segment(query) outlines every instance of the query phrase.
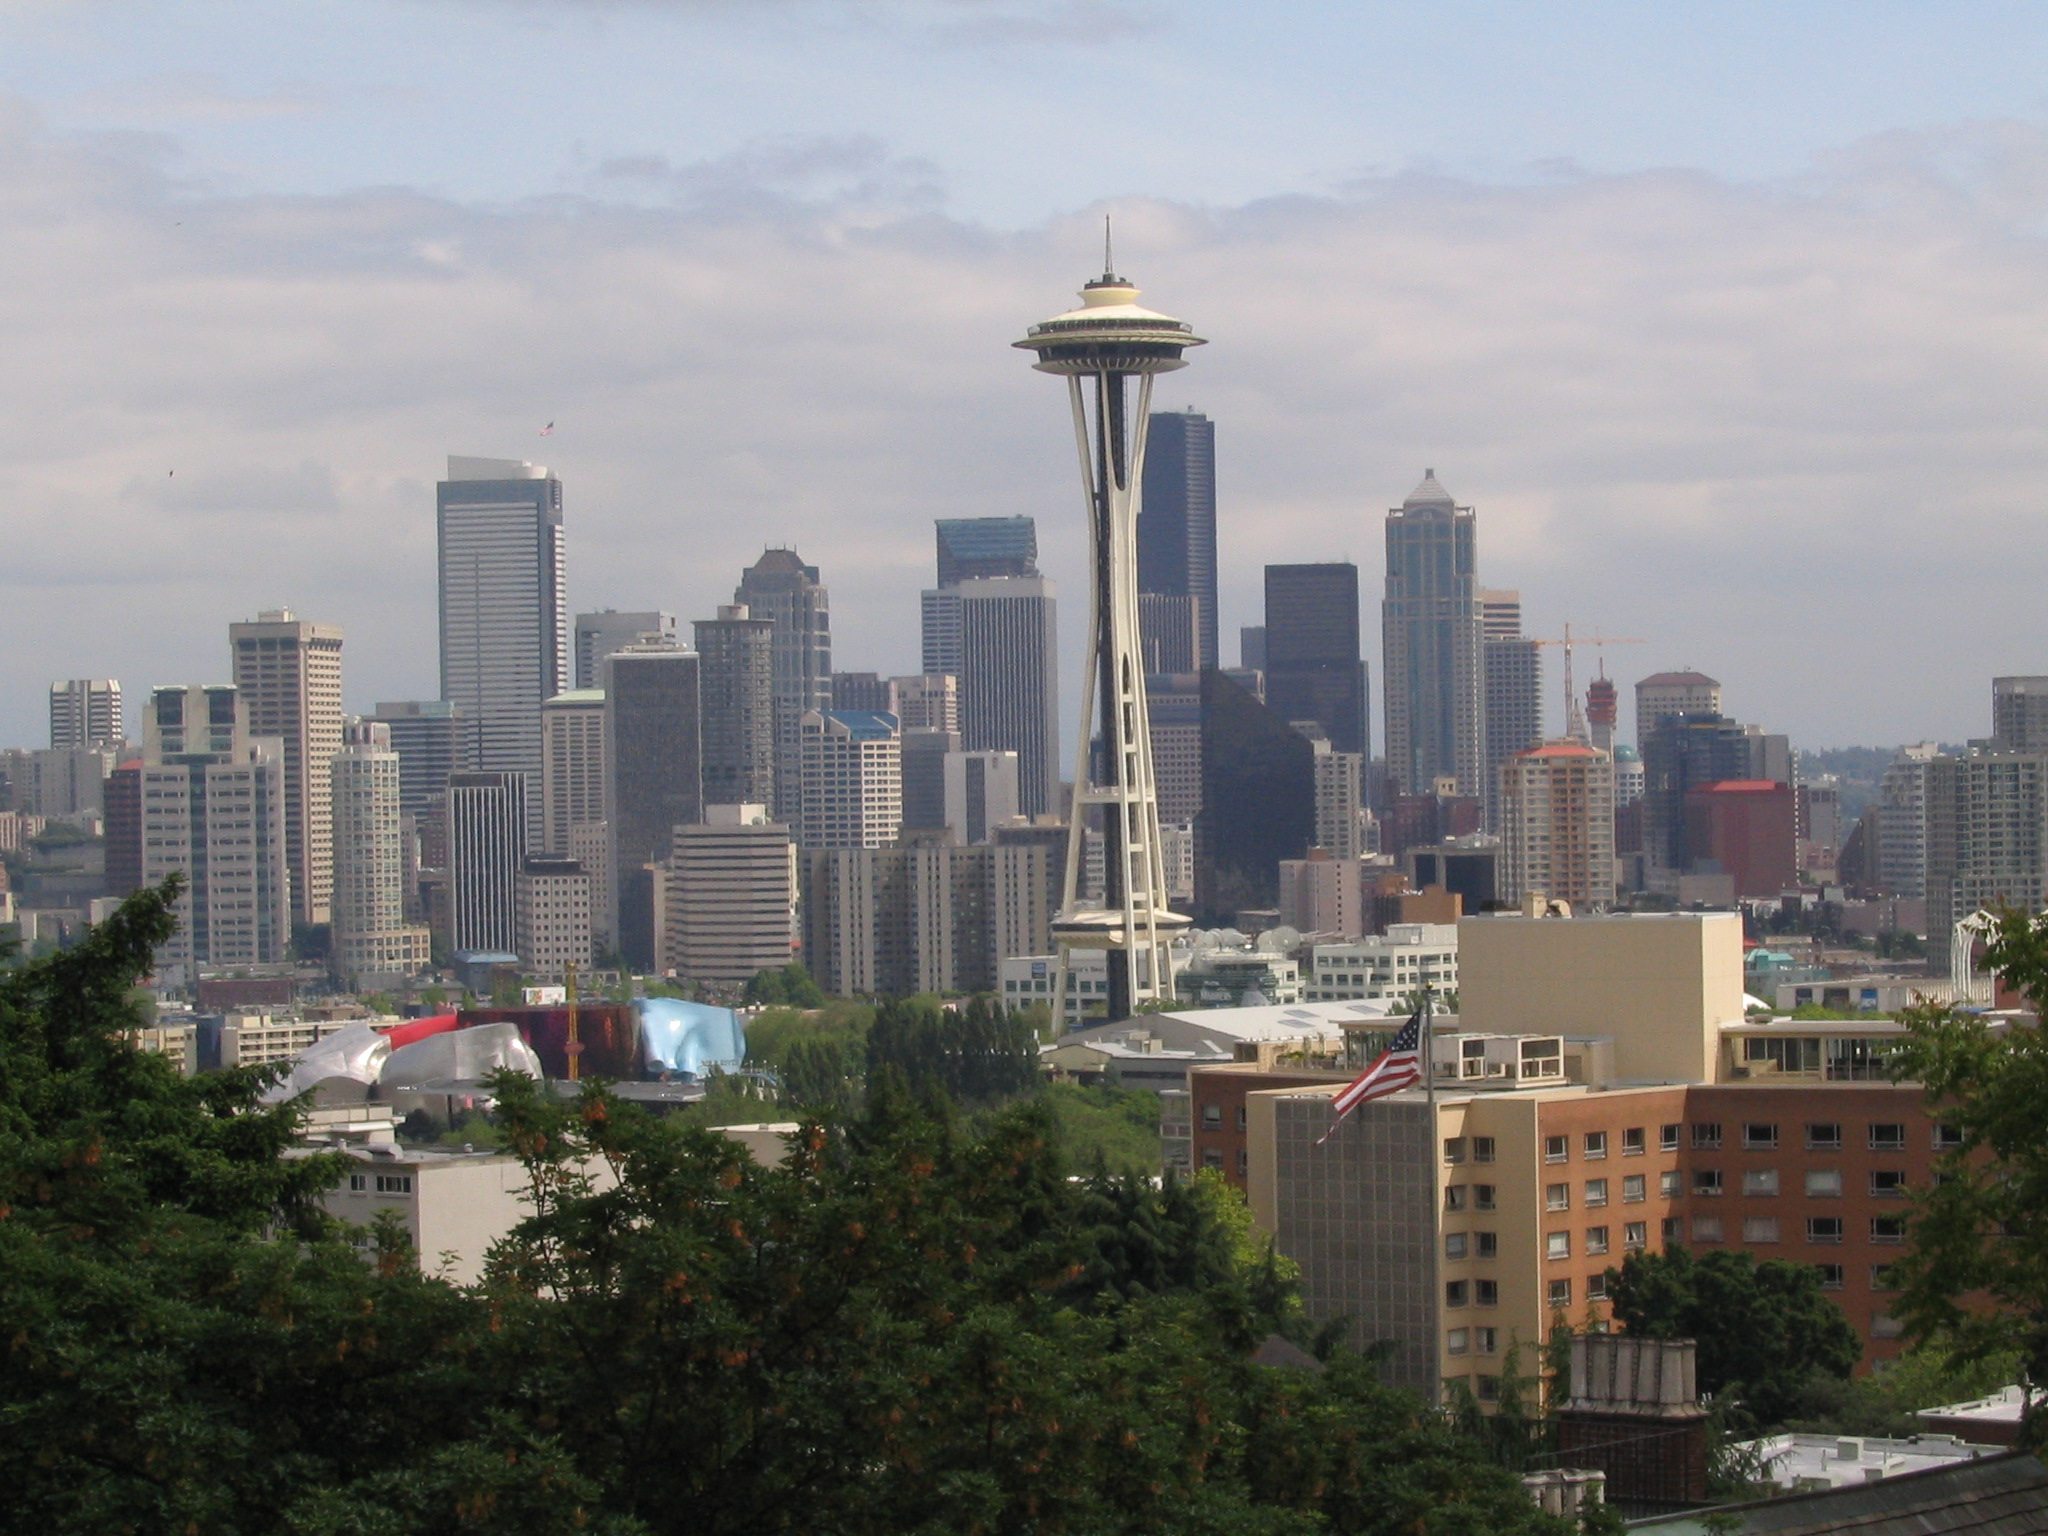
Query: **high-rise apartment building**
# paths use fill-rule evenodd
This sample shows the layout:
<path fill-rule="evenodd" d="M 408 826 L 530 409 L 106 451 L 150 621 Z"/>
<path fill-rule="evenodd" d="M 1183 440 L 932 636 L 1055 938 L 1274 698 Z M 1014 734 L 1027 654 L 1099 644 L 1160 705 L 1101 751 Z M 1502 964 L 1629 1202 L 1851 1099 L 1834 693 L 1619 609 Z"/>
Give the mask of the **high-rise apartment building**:
<path fill-rule="evenodd" d="M 676 616 L 660 611 L 623 611 L 606 609 L 578 614 L 574 622 L 574 689 L 582 690 L 600 687 L 602 663 L 606 657 L 628 646 L 643 643 L 675 645 L 679 641 Z"/>
<path fill-rule="evenodd" d="M 462 724 L 455 706 L 445 701 L 379 701 L 369 719 L 386 727 L 400 766 L 400 802 L 402 815 L 418 820 L 439 812 L 450 776 L 460 765 Z"/>
<path fill-rule="evenodd" d="M 78 679 L 53 682 L 49 689 L 49 715 L 50 747 L 56 749 L 118 746 L 125 738 L 125 724 L 120 683 L 113 679 Z"/>
<path fill-rule="evenodd" d="M 1992 736 L 2007 749 L 2023 752 L 2048 751 L 2048 676 L 1999 676 L 1993 679 Z"/>
<path fill-rule="evenodd" d="M 1719 682 L 1699 672 L 1685 670 L 1657 673 L 1642 679 L 1635 685 L 1637 742 L 1647 756 L 1650 739 L 1660 721 L 1674 715 L 1719 715 L 1722 707 L 1722 688 Z"/>
<path fill-rule="evenodd" d="M 374 721 L 352 721 L 344 726 L 342 745 L 332 760 L 329 778 L 333 842 L 332 967 L 346 986 L 360 986 L 370 978 L 413 975 L 431 962 L 427 928 L 405 922 L 406 867 L 400 804 L 400 759 L 391 746 L 388 727 Z"/>
<path fill-rule="evenodd" d="M 1366 668 L 1361 658 L 1359 590 L 1357 566 L 1347 562 L 1266 566 L 1265 571 L 1266 705 L 1287 723 L 1316 722 L 1337 751 L 1370 756 Z"/>
<path fill-rule="evenodd" d="M 1915 898 L 1926 895 L 1928 811 L 1930 764 L 1939 754 L 1939 746 L 1932 741 L 1903 746 L 1881 777 L 1877 810 L 1879 835 L 1877 879 L 1882 888 L 1893 895 Z"/>
<path fill-rule="evenodd" d="M 198 967 L 275 964 L 286 958 L 291 940 L 290 872 L 286 856 L 283 752 L 277 741 L 249 735 L 245 703 L 233 686 L 191 686 L 154 689 L 146 707 L 137 856 L 142 884 L 157 884 L 175 871 L 186 881 L 177 901 L 178 930 L 159 952 L 159 965 L 180 967 L 189 986 Z"/>
<path fill-rule="evenodd" d="M 1038 575 L 1035 521 L 1027 516 L 936 520 L 936 584 L 942 588 L 969 579 Z"/>
<path fill-rule="evenodd" d="M 1483 621 L 1476 584 L 1476 518 L 1472 508 L 1457 506 L 1429 469 L 1421 484 L 1386 520 L 1386 569 L 1383 626 L 1384 731 L 1389 775 L 1397 794 L 1426 794 L 1441 777 L 1454 778 L 1459 795 L 1484 798 L 1485 750 Z"/>
<path fill-rule="evenodd" d="M 1311 739 L 1315 792 L 1315 845 L 1337 860 L 1355 861 L 1366 852 L 1367 813 L 1363 804 L 1364 760 L 1360 754 L 1337 751 L 1326 738 Z"/>
<path fill-rule="evenodd" d="M 1611 761 L 1606 754 L 1578 740 L 1555 740 L 1518 753 L 1501 768 L 1502 898 L 1515 903 L 1534 893 L 1570 903 L 1574 911 L 1611 905 L 1615 896 L 1614 781 Z"/>
<path fill-rule="evenodd" d="M 1477 593 L 1481 610 L 1484 687 L 1485 759 L 1485 799 L 1489 824 L 1497 830 L 1501 824 L 1501 770 L 1512 758 L 1542 742 L 1540 647 L 1522 634 L 1521 604 L 1518 591 L 1482 589 Z"/>
<path fill-rule="evenodd" d="M 541 781 L 542 831 L 537 853 L 557 857 L 571 857 L 571 828 L 605 820 L 606 755 L 605 740 L 606 695 L 601 688 L 573 689 L 545 702 L 542 712 L 543 758 Z"/>
<path fill-rule="evenodd" d="M 587 972 L 593 961 L 591 880 L 586 872 L 572 859 L 530 854 L 520 865 L 515 900 L 515 951 L 526 974 L 539 977 L 562 977 L 571 965 Z"/>
<path fill-rule="evenodd" d="M 774 693 L 774 624 L 768 619 L 756 617 L 743 605 L 720 606 L 716 619 L 695 621 L 694 636 L 699 659 L 703 796 L 706 805 L 771 804 L 774 792 L 775 734 Z"/>
<path fill-rule="evenodd" d="M 529 840 L 540 836 L 541 705 L 570 686 L 561 482 L 543 467 L 516 461 L 451 456 L 437 492 L 440 605 L 441 698 L 457 707 L 463 734 L 462 767 L 471 772 L 521 772 L 534 788 L 524 807 L 533 820 Z"/>
<path fill-rule="evenodd" d="M 1021 805 L 1026 816 L 1058 810 L 1058 702 L 1055 587 L 1039 575 L 967 579 L 923 594 L 923 673 L 948 674 L 959 679 L 960 733 L 967 750 L 1010 750 L 1019 753 Z"/>
<path fill-rule="evenodd" d="M 1938 970 L 1949 963 L 1953 924 L 1979 910 L 2012 907 L 2036 913 L 2048 906 L 2048 753 L 1999 750 L 1973 750 L 1959 756 L 1936 756 L 1927 762 L 1925 900 L 1930 963 Z"/>
<path fill-rule="evenodd" d="M 796 825 L 801 814 L 802 720 L 807 713 L 830 706 L 831 650 L 829 595 L 816 567 L 805 565 L 793 549 L 769 549 L 742 575 L 733 603 L 747 607 L 753 618 L 771 621 L 775 736 L 775 788 L 772 813 L 785 824 Z"/>
<path fill-rule="evenodd" d="M 261 612 L 256 620 L 229 625 L 234 681 L 240 691 L 251 737 L 278 739 L 282 748 L 285 782 L 286 841 L 296 919 L 308 925 L 329 922 L 333 867 L 330 771 L 342 739 L 342 629 L 300 621 L 288 608 Z"/>
<path fill-rule="evenodd" d="M 1145 595 L 1188 598 L 1196 650 L 1192 665 L 1145 665 L 1152 671 L 1194 671 L 1219 665 L 1214 424 L 1205 414 L 1191 410 L 1150 414 L 1137 526 L 1138 580 L 1143 617 Z"/>
<path fill-rule="evenodd" d="M 763 970 L 788 965 L 795 941 L 796 883 L 795 849 L 787 826 L 769 821 L 763 804 L 707 805 L 704 822 L 677 829 L 667 869 L 666 928 L 663 947 L 664 968 L 692 981 L 741 983 Z"/>
<path fill-rule="evenodd" d="M 528 788 L 525 774 L 515 772 L 459 772 L 451 776 L 446 793 L 449 871 L 449 947 L 457 954 L 518 955 L 517 909 L 519 878 L 527 850 Z"/>
<path fill-rule="evenodd" d="M 651 911 L 628 899 L 627 891 L 640 889 L 647 867 L 666 864 L 675 827 L 699 821 L 703 811 L 700 722 L 700 657 L 693 651 L 653 644 L 628 647 L 609 656 L 603 665 L 606 773 L 605 818 L 609 831 L 610 871 L 617 892 L 618 945 L 629 963 L 651 970 L 660 939 Z"/>
<path fill-rule="evenodd" d="M 882 848 L 895 841 L 902 825 L 902 776 L 900 730 L 895 717 L 887 714 L 813 710 L 802 721 L 802 801 L 805 813 L 798 840 L 802 849 Z"/>

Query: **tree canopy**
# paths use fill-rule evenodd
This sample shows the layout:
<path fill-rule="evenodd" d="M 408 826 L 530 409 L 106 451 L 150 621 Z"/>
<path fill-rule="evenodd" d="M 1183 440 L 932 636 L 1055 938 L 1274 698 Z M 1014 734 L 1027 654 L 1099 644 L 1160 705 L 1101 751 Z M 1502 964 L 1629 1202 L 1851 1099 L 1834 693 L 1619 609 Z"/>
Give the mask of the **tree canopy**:
<path fill-rule="evenodd" d="M 1213 1184 L 1073 1176 L 1037 1103 L 967 1121 L 885 1072 L 844 1130 L 806 1124 L 780 1166 L 763 1167 L 716 1131 L 624 1104 L 597 1083 L 566 1101 L 513 1074 L 498 1079 L 499 1124 L 531 1187 L 534 1215 L 494 1249 L 482 1284 L 464 1289 L 422 1274 L 396 1226 L 340 1231 L 313 1204 L 343 1165 L 291 1150 L 300 1111 L 260 1104 L 260 1073 L 187 1078 L 128 1044 L 129 987 L 169 928 L 168 892 L 138 895 L 75 950 L 0 975 L 0 1279 L 10 1339 L 0 1353 L 0 1484 L 20 1528 L 50 1532 L 531 1533 L 1072 1533 L 1565 1532 L 1438 1412 L 1377 1382 L 1365 1361 L 1340 1354 L 1321 1372 L 1251 1365 L 1252 1346 L 1291 1317 L 1291 1284 Z"/>
<path fill-rule="evenodd" d="M 1697 1341 L 1697 1378 L 1701 1391 L 1736 1399 L 1760 1428 L 1780 1424 L 1796 1410 L 1814 1377 L 1847 1379 L 1861 1355 L 1861 1344 L 1853 1326 L 1820 1288 L 1820 1276 L 1813 1266 L 1778 1260 L 1758 1261 L 1748 1253 L 1716 1248 L 1697 1258 L 1680 1246 L 1661 1253 L 1631 1253 L 1620 1268 L 1607 1271 L 1613 1317 L 1630 1332 L 1658 1338 L 1689 1337 Z"/>

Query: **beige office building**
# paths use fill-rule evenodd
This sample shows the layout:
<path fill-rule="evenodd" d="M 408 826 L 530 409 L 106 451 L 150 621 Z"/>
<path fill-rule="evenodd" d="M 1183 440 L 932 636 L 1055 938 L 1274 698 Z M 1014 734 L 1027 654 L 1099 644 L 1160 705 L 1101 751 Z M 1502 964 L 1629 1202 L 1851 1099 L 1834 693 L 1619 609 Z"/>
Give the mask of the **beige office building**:
<path fill-rule="evenodd" d="M 516 913 L 516 947 L 523 970 L 533 977 L 554 978 L 563 976 L 570 965 L 587 972 L 593 964 L 590 879 L 587 873 L 573 860 L 532 855 L 522 862 L 517 884 Z"/>
<path fill-rule="evenodd" d="M 574 827 L 603 822 L 606 767 L 604 722 L 606 694 L 602 688 L 585 688 L 556 695 L 542 705 L 542 851 L 551 855 L 575 857 L 570 834 Z"/>
<path fill-rule="evenodd" d="M 342 629 L 299 620 L 289 608 L 261 612 L 255 621 L 230 624 L 234 682 L 242 695 L 250 737 L 278 739 L 282 749 L 286 851 L 296 920 L 310 925 L 329 922 L 333 873 L 330 773 L 332 761 L 342 744 Z"/>
<path fill-rule="evenodd" d="M 1636 712 L 1636 738 L 1639 745 L 1647 743 L 1657 723 L 1666 717 L 1682 714 L 1720 714 L 1722 710 L 1722 686 L 1718 681 L 1699 672 L 1687 670 L 1656 673 L 1640 680 L 1635 686 Z"/>
<path fill-rule="evenodd" d="M 429 930 L 405 922 L 406 849 L 401 825 L 399 756 L 390 745 L 388 727 L 378 722 L 356 721 L 345 726 L 343 746 L 331 762 L 330 777 L 334 878 L 331 907 L 333 968 L 345 985 L 359 986 L 368 978 L 411 975 L 431 963 Z"/>
<path fill-rule="evenodd" d="M 764 969 L 778 968 L 791 962 L 795 937 L 796 855 L 788 827 L 768 819 L 766 805 L 708 805 L 704 823 L 677 827 L 667 867 L 663 967 L 679 976 L 697 981 L 743 982 Z"/>

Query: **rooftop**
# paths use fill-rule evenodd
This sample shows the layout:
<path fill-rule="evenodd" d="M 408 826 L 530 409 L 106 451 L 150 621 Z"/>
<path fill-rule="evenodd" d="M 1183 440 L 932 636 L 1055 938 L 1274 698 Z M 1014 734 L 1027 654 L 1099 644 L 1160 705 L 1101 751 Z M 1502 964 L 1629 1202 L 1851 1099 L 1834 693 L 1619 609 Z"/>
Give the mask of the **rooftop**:
<path fill-rule="evenodd" d="M 1453 499 L 1437 479 L 1432 468 L 1426 468 L 1423 479 L 1404 501 L 1403 509 L 1424 506 L 1455 506 Z"/>
<path fill-rule="evenodd" d="M 1717 688 L 1721 686 L 1717 680 L 1697 671 L 1685 670 L 1655 673 L 1639 680 L 1636 687 L 1686 687 L 1705 686 Z"/>

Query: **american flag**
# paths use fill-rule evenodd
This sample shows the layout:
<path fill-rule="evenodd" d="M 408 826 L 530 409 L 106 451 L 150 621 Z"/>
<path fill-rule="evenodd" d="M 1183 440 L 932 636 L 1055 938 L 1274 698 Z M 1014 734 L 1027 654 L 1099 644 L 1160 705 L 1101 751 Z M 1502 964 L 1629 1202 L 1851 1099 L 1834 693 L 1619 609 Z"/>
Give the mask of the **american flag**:
<path fill-rule="evenodd" d="M 555 422 L 551 420 L 539 430 L 539 435 L 543 437 L 553 435 L 555 428 Z"/>
<path fill-rule="evenodd" d="M 1334 1117 L 1329 1128 L 1317 1142 L 1318 1147 L 1331 1136 L 1349 1113 L 1363 1103 L 1395 1093 L 1422 1080 L 1422 1034 L 1430 1013 L 1430 1002 L 1426 998 L 1406 1022 L 1383 1053 L 1332 1100 Z"/>

